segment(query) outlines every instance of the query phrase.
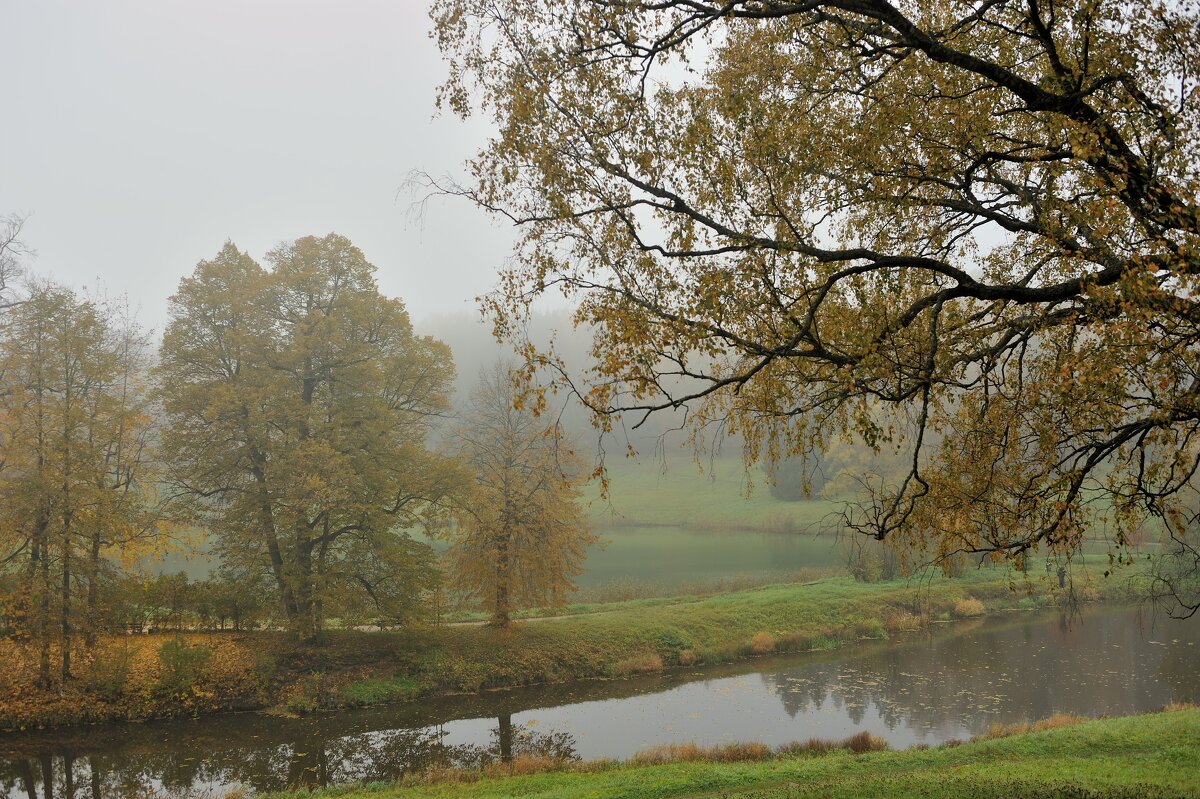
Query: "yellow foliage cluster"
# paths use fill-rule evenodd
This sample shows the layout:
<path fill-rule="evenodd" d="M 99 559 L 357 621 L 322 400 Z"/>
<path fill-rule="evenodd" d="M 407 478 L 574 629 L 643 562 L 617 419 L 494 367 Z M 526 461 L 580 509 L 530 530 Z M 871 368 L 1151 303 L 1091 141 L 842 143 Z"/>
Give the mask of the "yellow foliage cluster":
<path fill-rule="evenodd" d="M 194 683 L 178 691 L 164 688 L 164 665 L 159 655 L 162 646 L 177 639 L 170 634 L 102 638 L 92 650 L 81 650 L 75 657 L 77 679 L 44 690 L 31 688 L 40 653 L 37 646 L 0 637 L 0 659 L 7 667 L 0 671 L 0 730 L 115 720 L 135 720 L 212 712 L 230 707 L 253 705 L 262 696 L 256 651 L 252 642 L 233 636 L 209 635 L 183 635 L 188 645 L 208 648 L 212 654 Z"/>
<path fill-rule="evenodd" d="M 572 578 L 580 573 L 589 546 L 597 540 L 584 513 L 579 486 L 586 477 L 582 460 L 560 428 L 521 403 L 513 388 L 514 371 L 502 363 L 484 376 L 472 395 L 469 419 L 456 434 L 460 454 L 474 477 L 473 487 L 456 506 L 456 525 L 447 557 L 457 590 L 492 614 L 492 624 L 507 625 L 514 610 L 521 606 L 560 606 L 575 585 Z"/>
<path fill-rule="evenodd" d="M 159 369 L 166 423 L 162 438 L 164 454 L 192 502 L 185 507 L 228 548 L 258 553 L 264 567 L 277 558 L 274 585 L 290 626 L 306 640 L 315 636 L 329 613 L 343 617 L 366 604 L 390 621 L 410 614 L 419 594 L 437 581 L 429 548 L 396 531 L 425 523 L 431 499 L 443 497 L 453 483 L 451 468 L 425 446 L 432 419 L 446 411 L 454 367 L 448 346 L 414 333 L 403 303 L 380 293 L 371 262 L 344 236 L 331 234 L 283 243 L 267 254 L 268 270 L 229 241 L 213 259 L 200 262 L 171 299 L 170 316 L 160 351 Z M 211 502 L 242 482 L 256 488 L 235 501 Z"/>
<path fill-rule="evenodd" d="M 0 373 L 4 377 L 0 408 L 0 549 L 13 554 L 0 565 L 0 580 L 16 588 L 4 602 L 5 626 L 11 624 L 41 645 L 37 668 L 26 675 L 44 687 L 54 680 L 70 680 L 78 635 L 96 633 L 102 613 L 99 597 L 112 583 L 110 572 L 129 573 L 135 560 L 166 551 L 167 541 L 155 488 L 158 478 L 151 447 L 154 437 L 149 386 L 145 382 L 146 336 L 126 314 L 97 300 L 81 298 L 68 289 L 39 281 L 24 301 L 0 315 Z"/>

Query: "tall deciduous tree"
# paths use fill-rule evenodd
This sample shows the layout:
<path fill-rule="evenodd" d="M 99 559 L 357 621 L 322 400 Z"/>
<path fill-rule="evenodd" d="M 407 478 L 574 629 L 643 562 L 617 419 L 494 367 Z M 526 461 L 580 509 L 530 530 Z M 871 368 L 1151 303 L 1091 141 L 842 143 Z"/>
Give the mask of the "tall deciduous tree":
<path fill-rule="evenodd" d="M 453 544 L 447 553 L 456 587 L 491 613 L 492 624 L 505 626 L 518 606 L 561 604 L 574 585 L 572 578 L 580 573 L 588 546 L 597 540 L 583 512 L 578 484 L 587 477 L 581 461 L 557 426 L 521 404 L 511 368 L 500 365 L 482 374 L 455 438 L 460 459 L 473 478 L 472 490 L 464 493 L 456 506 Z"/>
<path fill-rule="evenodd" d="M 78 298 L 72 291 L 48 284 L 34 284 L 27 297 L 5 317 L 0 355 L 4 361 L 0 409 L 4 455 L 0 468 L 0 513 L 10 553 L 2 566 L 19 568 L 18 594 L 26 601 L 24 619 L 41 648 L 39 682 L 50 682 L 51 644 L 58 643 L 60 679 L 71 677 L 71 659 L 80 628 L 90 643 L 97 630 L 97 604 L 101 582 L 156 540 L 154 482 L 147 446 L 151 431 L 148 397 L 140 364 L 145 340 L 131 321 L 119 326 L 108 309 Z"/>
<path fill-rule="evenodd" d="M 819 450 L 833 434 L 850 434 L 872 445 L 903 440 L 910 467 L 864 514 L 848 513 L 847 523 L 878 538 L 903 537 L 944 557 L 960 551 L 1020 556 L 1037 547 L 1070 553 L 1098 514 L 1108 514 L 1116 553 L 1146 514 L 1177 530 L 1178 494 L 1196 480 L 1200 427 L 1200 109 L 1195 58 L 1200 47 L 1196 2 L 1107 0 L 957 2 L 726 0 L 436 0 L 433 12 L 439 42 L 452 67 L 442 100 L 466 115 L 477 103 L 497 120 L 498 134 L 471 165 L 476 184 L 440 187 L 467 196 L 523 226 L 518 258 L 489 303 L 502 333 L 549 287 L 562 287 L 580 299 L 578 321 L 595 326 L 598 367 L 587 377 L 587 400 L 602 417 L 687 406 L 696 425 L 718 420 L 745 439 L 749 457 L 771 459 Z M 1176 577 L 1200 578 L 1200 549 L 1174 531 Z M 1188 611 L 1200 609 L 1198 593 L 1178 597 Z"/>
<path fill-rule="evenodd" d="M 162 388 L 169 425 L 163 440 L 178 491 L 192 498 L 196 518 L 212 527 L 226 563 L 264 569 L 272 576 L 289 622 L 303 639 L 319 632 L 332 599 L 354 594 L 377 605 L 379 613 L 391 619 L 408 609 L 436 570 L 411 568 L 414 562 L 430 559 L 429 549 L 400 530 L 420 522 L 447 488 L 441 463 L 425 448 L 431 422 L 447 408 L 447 392 L 453 378 L 452 358 L 445 344 L 414 334 L 402 302 L 379 294 L 372 266 L 345 237 L 333 234 L 285 243 L 268 253 L 270 272 L 228 243 L 212 261 L 202 261 L 171 300 L 171 318 L 161 350 Z"/>

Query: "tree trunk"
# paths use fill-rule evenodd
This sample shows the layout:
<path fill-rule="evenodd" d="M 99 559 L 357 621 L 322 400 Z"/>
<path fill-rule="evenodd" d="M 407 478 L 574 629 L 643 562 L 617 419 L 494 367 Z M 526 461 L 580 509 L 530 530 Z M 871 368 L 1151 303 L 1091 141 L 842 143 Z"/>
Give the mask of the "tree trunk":
<path fill-rule="evenodd" d="M 491 624 L 497 626 L 507 626 L 510 622 L 511 609 L 510 586 L 511 581 L 510 566 L 510 533 L 506 528 L 497 539 L 496 582 L 495 602 Z"/>
<path fill-rule="evenodd" d="M 97 636 L 98 618 L 98 589 L 101 543 L 101 536 L 98 529 L 91 535 L 91 545 L 88 569 L 87 605 L 85 623 L 85 644 L 89 649 L 95 646 Z"/>
<path fill-rule="evenodd" d="M 102 799 L 102 776 L 96 764 L 96 755 L 89 756 L 90 778 L 91 795 L 93 799 Z"/>
<path fill-rule="evenodd" d="M 64 683 L 71 678 L 71 663 L 72 629 L 70 613 L 71 591 L 71 564 L 70 514 L 65 514 L 62 548 L 61 615 L 61 679 Z"/>
<path fill-rule="evenodd" d="M 326 573 L 329 544 L 326 540 L 322 542 L 316 563 L 316 588 L 313 599 L 313 611 L 315 627 L 320 631 L 323 627 L 324 615 L 324 604 L 323 599 L 325 587 L 324 581 Z M 325 526 L 328 534 L 328 520 Z"/>
<path fill-rule="evenodd" d="M 40 757 L 43 785 L 43 793 L 44 799 L 53 799 L 53 787 L 54 783 L 53 774 L 53 765 L 52 756 L 49 751 L 43 751 Z"/>
<path fill-rule="evenodd" d="M 294 621 L 297 634 L 302 641 L 311 641 L 317 637 L 318 628 L 314 605 L 312 562 L 312 543 L 303 539 L 301 531 L 297 529 L 297 536 L 295 572 L 297 617 Z"/>
<path fill-rule="evenodd" d="M 27 799 L 38 799 L 36 780 L 33 770 L 27 758 L 21 757 L 17 762 L 17 768 L 21 781 L 24 786 Z"/>
<path fill-rule="evenodd" d="M 251 472 L 256 484 L 257 490 L 258 519 L 262 536 L 265 541 L 272 568 L 289 623 L 293 626 L 298 615 L 298 609 L 296 600 L 276 534 L 274 515 L 268 490 L 266 471 L 267 459 L 258 449 L 252 448 L 251 457 Z"/>
<path fill-rule="evenodd" d="M 498 733 L 499 755 L 502 763 L 511 763 L 513 759 L 513 731 L 512 727 L 511 714 L 503 714 L 498 717 Z"/>
<path fill-rule="evenodd" d="M 318 633 L 318 625 L 315 613 L 312 559 L 314 543 L 310 537 L 310 528 L 302 522 L 297 522 L 295 527 L 296 545 L 295 550 L 297 590 L 296 602 L 299 616 L 297 626 L 300 639 L 306 641 L 314 640 Z M 312 373 L 313 365 L 311 356 L 304 359 L 304 376 L 301 387 L 301 400 L 306 408 L 311 407 L 318 380 Z M 298 437 L 301 442 L 308 440 L 310 436 L 307 412 L 300 420 Z"/>
<path fill-rule="evenodd" d="M 39 572 L 37 581 L 38 599 L 38 616 L 36 625 L 40 646 L 38 682 L 41 687 L 48 688 L 50 683 L 50 589 L 50 567 L 47 530 L 48 524 L 48 514 L 38 521 L 40 545 L 36 548 L 40 555 Z"/>
<path fill-rule="evenodd" d="M 272 571 L 276 579 L 285 611 L 289 622 L 293 622 L 298 617 L 298 608 L 294 592 L 291 584 L 278 542 L 272 534 L 267 541 L 267 548 L 272 567 Z"/>
<path fill-rule="evenodd" d="M 61 497 L 62 531 L 60 616 L 61 626 L 61 667 L 60 676 L 62 684 L 70 679 L 71 653 L 70 583 L 71 573 L 72 536 L 73 499 L 71 493 L 71 481 L 74 474 L 71 443 L 74 431 L 73 422 L 74 394 L 73 390 L 75 373 L 70 355 L 66 355 L 64 366 L 64 384 L 61 439 L 62 470 Z"/>

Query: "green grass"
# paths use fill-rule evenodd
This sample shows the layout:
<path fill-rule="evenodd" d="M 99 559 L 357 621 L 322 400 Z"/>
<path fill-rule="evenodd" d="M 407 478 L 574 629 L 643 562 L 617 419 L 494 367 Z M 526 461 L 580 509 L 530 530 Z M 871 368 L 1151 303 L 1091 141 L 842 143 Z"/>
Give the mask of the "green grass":
<path fill-rule="evenodd" d="M 737 530 L 720 532 L 666 527 L 597 528 L 600 542 L 589 549 L 582 574 L 574 579 L 580 589 L 570 597 L 571 604 L 594 604 L 656 596 L 726 593 L 773 583 L 807 581 L 832 573 L 845 573 L 844 560 L 835 537 Z M 486 615 L 455 609 L 442 616 L 448 620 L 483 619 Z M 541 609 L 526 609 L 524 616 L 551 615 Z"/>
<path fill-rule="evenodd" d="M 668 460 L 666 467 L 650 458 L 640 461 L 612 458 L 606 464 L 609 480 L 609 500 L 600 499 L 598 486 L 593 485 L 592 520 L 599 526 L 644 525 L 667 525 L 695 529 L 744 529 L 786 532 L 823 529 L 841 506 L 838 502 L 819 499 L 800 502 L 788 502 L 771 497 L 765 474 L 758 469 L 747 474 L 739 457 L 723 457 L 698 465 L 685 457 L 675 456 Z"/>
<path fill-rule="evenodd" d="M 833 799 L 879 799 L 916 796 L 937 799 L 1169 799 L 1200 796 L 1200 709 L 1187 710 L 1088 722 L 1075 726 L 936 749 L 854 754 L 847 751 L 740 763 L 687 762 L 653 766 L 584 764 L 542 774 L 416 785 L 334 788 L 314 795 L 347 799 L 433 799 L 437 798 L 490 799 L 509 797 L 596 799 L 662 799 L 705 796 L 750 799 L 799 799 L 806 796 Z"/>
<path fill-rule="evenodd" d="M 835 536 L 817 536 L 797 533 L 785 534 L 738 530 L 715 531 L 672 527 L 636 527 L 596 529 L 605 546 L 591 548 L 584 564 L 585 572 L 576 580 L 584 589 L 623 579 L 661 587 L 677 587 L 740 576 L 780 574 L 803 569 L 836 569 L 844 572 L 844 560 Z"/>
<path fill-rule="evenodd" d="M 411 679 L 399 677 L 389 678 L 368 678 L 351 683 L 343 687 L 339 693 L 346 704 L 357 705 L 371 705 L 408 698 L 419 692 L 419 685 Z"/>

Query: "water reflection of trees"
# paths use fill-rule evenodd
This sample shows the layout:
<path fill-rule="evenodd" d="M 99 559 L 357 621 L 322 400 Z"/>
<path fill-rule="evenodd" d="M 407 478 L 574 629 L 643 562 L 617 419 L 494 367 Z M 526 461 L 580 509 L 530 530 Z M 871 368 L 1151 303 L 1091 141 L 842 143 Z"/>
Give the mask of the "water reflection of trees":
<path fill-rule="evenodd" d="M 546 759 L 560 761 L 578 760 L 574 737 L 565 731 L 538 732 L 526 725 L 513 725 L 510 714 L 503 714 L 498 717 L 498 726 L 491 730 L 491 742 L 488 746 L 462 745 L 450 749 L 450 761 L 456 768 L 479 769 L 497 763 L 508 763 L 524 758 Z"/>
<path fill-rule="evenodd" d="M 528 709 L 656 693 L 690 678 L 678 675 L 464 697 L 297 720 L 250 715 L 163 725 L 137 725 L 3 739 L 5 753 L 0 755 L 0 796 L 62 799 L 73 789 L 76 797 L 121 797 L 149 795 L 156 789 L 167 795 L 221 795 L 208 789 L 240 783 L 262 791 L 352 781 L 389 781 L 410 772 L 446 766 L 478 767 L 523 756 L 574 758 L 575 742 L 567 734 L 541 733 L 512 723 L 512 714 Z M 855 724 L 883 724 L 894 730 L 926 731 L 938 739 L 982 732 L 989 723 L 1030 720 L 1060 711 L 1089 715 L 1131 713 L 1174 701 L 1200 699 L 1200 666 L 1194 654 L 1200 643 L 1200 622 L 1140 625 L 1135 614 L 1106 610 L 1073 623 L 1067 617 L 1021 615 L 1008 622 L 994 619 L 974 628 L 962 624 L 911 644 L 880 643 L 788 661 L 793 664 L 762 676 L 793 718 L 819 708 L 837 708 Z M 486 744 L 451 746 L 443 728 L 430 723 L 484 717 L 494 718 Z M 748 673 L 762 664 L 693 674 L 707 678 Z"/>
<path fill-rule="evenodd" d="M 144 750 L 134 753 L 93 753 L 80 758 L 65 750 L 44 752 L 0 761 L 0 796 L 53 799 L 57 797 L 141 797 L 159 794 L 175 797 L 210 796 L 215 788 L 243 785 L 261 791 L 323 786 L 348 782 L 393 781 L 407 774 L 438 768 L 476 769 L 526 756 L 566 761 L 578 758 L 573 737 L 566 732 L 541 732 L 513 723 L 510 714 L 499 715 L 488 744 L 447 744 L 445 728 L 392 729 L 347 735 L 326 733 L 326 725 L 317 720 L 285 743 L 266 744 L 253 737 L 243 745 L 227 745 L 204 750 L 174 748 L 162 751 Z"/>
<path fill-rule="evenodd" d="M 994 722 L 1032 721 L 1060 711 L 1085 715 L 1138 712 L 1168 702 L 1193 698 L 1197 693 L 1198 666 L 1184 647 L 1151 643 L 1156 635 L 1129 614 L 1105 613 L 1079 619 L 1044 617 L 1003 626 L 985 625 L 966 634 L 961 629 L 907 645 L 880 647 L 840 659 L 761 676 L 792 717 L 822 708 L 835 707 L 857 725 L 872 711 L 891 730 L 904 727 L 937 735 L 980 734 Z M 1197 637 L 1193 627 L 1174 627 L 1172 635 Z"/>

